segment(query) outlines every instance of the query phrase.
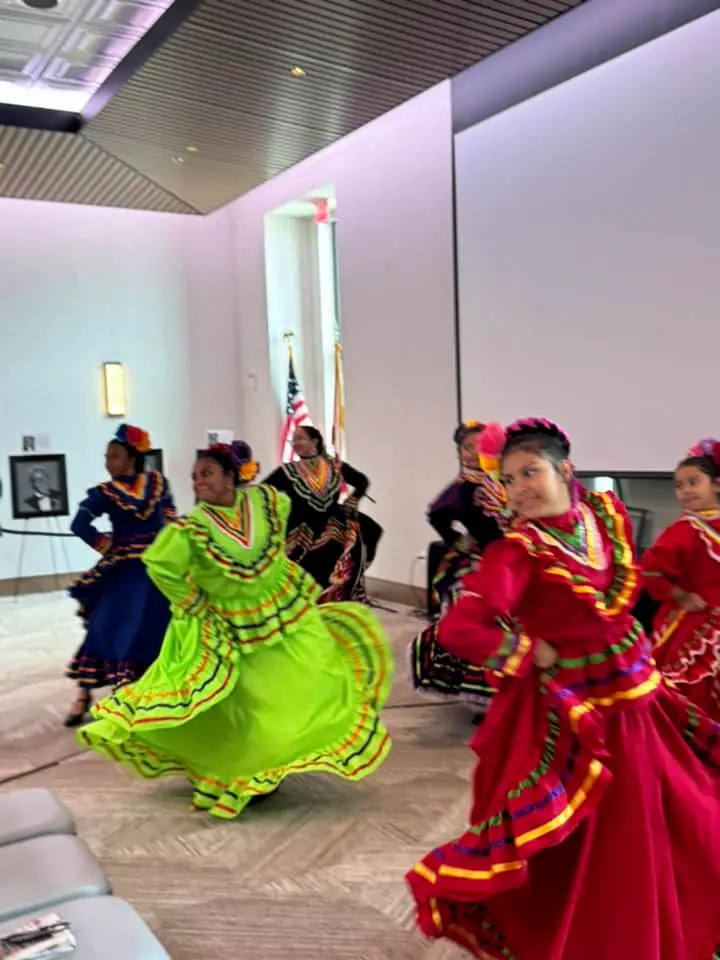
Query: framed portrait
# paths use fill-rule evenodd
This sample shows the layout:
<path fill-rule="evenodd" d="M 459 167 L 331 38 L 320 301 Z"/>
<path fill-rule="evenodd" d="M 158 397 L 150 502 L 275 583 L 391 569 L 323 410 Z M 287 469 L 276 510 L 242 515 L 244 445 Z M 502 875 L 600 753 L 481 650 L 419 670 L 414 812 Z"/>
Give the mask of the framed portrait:
<path fill-rule="evenodd" d="M 163 453 L 162 449 L 156 448 L 150 450 L 145 454 L 144 463 L 144 468 L 146 472 L 154 470 L 162 474 L 164 473 L 164 466 Z"/>
<path fill-rule="evenodd" d="M 31 453 L 23 456 L 13 456 L 9 457 L 13 519 L 32 519 L 40 517 L 59 517 L 68 516 L 69 510 L 65 455 L 41 455 Z"/>

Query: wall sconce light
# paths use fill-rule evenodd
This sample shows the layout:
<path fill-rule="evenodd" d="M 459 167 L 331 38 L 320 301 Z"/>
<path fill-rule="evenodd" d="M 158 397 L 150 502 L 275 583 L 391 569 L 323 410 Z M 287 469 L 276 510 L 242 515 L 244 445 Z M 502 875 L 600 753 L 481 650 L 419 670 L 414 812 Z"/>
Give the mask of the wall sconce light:
<path fill-rule="evenodd" d="M 122 417 L 126 415 L 127 402 L 124 366 L 119 362 L 107 362 L 102 365 L 105 413 L 109 417 Z"/>

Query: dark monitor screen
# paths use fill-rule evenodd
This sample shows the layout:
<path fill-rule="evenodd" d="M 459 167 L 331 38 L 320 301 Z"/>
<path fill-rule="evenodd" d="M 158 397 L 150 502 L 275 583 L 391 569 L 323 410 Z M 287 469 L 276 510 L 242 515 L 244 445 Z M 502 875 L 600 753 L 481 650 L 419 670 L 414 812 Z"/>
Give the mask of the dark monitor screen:
<path fill-rule="evenodd" d="M 649 546 L 663 529 L 671 524 L 679 516 L 680 510 L 675 497 L 674 476 L 672 472 L 663 473 L 653 472 L 578 471 L 577 477 L 583 485 L 592 490 L 614 492 L 627 506 L 633 525 L 637 549 L 640 553 Z"/>

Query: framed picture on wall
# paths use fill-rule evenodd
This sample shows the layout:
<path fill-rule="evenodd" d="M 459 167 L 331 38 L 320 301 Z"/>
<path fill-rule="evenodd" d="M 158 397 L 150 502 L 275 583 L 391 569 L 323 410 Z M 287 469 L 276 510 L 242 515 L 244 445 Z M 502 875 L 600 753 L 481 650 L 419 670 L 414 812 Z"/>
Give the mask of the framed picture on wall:
<path fill-rule="evenodd" d="M 149 450 L 145 455 L 144 462 L 144 468 L 146 472 L 153 470 L 163 474 L 164 472 L 164 466 L 163 451 L 159 448 Z"/>
<path fill-rule="evenodd" d="M 22 519 L 26 520 L 42 517 L 60 517 L 69 515 L 66 463 L 64 455 L 44 455 L 31 454 L 20 456 L 13 456 L 9 458 L 13 519 Z"/>

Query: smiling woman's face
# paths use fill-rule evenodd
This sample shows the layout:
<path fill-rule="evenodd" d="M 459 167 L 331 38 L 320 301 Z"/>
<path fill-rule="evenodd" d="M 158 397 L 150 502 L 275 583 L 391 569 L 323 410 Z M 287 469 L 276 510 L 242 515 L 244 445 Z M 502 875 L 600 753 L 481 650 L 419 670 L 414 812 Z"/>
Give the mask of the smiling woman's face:
<path fill-rule="evenodd" d="M 231 479 L 226 475 L 218 462 L 211 457 L 200 457 L 194 466 L 192 475 L 193 487 L 196 498 L 201 501 L 214 505 L 220 505 L 226 500 Z"/>
<path fill-rule="evenodd" d="M 318 445 L 316 440 L 312 439 L 301 426 L 295 432 L 293 439 L 293 451 L 301 458 L 309 458 L 318 455 Z"/>

